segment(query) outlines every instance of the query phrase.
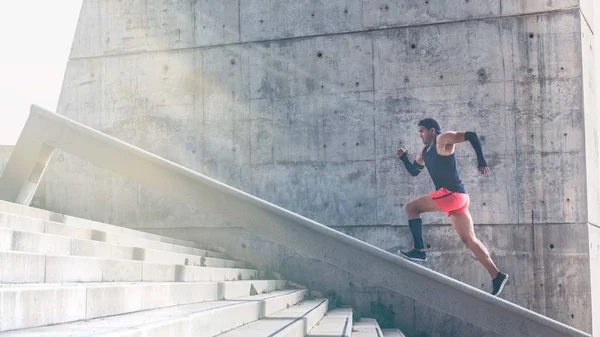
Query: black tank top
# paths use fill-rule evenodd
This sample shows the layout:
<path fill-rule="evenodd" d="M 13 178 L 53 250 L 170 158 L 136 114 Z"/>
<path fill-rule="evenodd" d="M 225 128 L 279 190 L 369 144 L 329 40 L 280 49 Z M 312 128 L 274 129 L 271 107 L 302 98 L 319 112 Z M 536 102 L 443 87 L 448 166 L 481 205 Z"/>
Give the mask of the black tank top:
<path fill-rule="evenodd" d="M 465 188 L 460 178 L 456 162 L 455 153 L 448 156 L 438 155 L 436 147 L 436 143 L 435 141 L 428 151 L 426 146 L 421 153 L 426 167 L 432 179 L 436 189 L 445 188 L 451 191 L 463 193 L 467 193 Z"/>

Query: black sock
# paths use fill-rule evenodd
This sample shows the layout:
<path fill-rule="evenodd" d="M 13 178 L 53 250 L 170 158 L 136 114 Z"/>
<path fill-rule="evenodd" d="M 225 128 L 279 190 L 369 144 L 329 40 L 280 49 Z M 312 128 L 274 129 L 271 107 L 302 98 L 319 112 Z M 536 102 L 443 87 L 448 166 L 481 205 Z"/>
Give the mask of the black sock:
<path fill-rule="evenodd" d="M 414 248 L 417 249 L 421 250 L 425 248 L 424 245 L 422 233 L 422 222 L 421 218 L 416 218 L 418 219 L 409 219 L 409 227 L 413 237 L 414 244 Z"/>

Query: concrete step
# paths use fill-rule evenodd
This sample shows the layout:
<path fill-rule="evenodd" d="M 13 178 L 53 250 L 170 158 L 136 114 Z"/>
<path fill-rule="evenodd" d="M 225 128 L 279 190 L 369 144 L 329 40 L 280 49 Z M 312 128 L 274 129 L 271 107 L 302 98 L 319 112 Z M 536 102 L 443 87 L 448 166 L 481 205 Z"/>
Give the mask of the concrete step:
<path fill-rule="evenodd" d="M 86 240 L 105 242 L 118 245 L 158 250 L 217 258 L 226 259 L 226 254 L 219 253 L 191 247 L 162 242 L 155 239 L 150 239 L 142 237 L 144 232 L 123 233 L 119 233 L 102 230 L 100 226 L 96 226 L 97 228 L 78 227 L 51 221 L 32 218 L 0 212 L 0 227 L 29 232 L 35 232 L 51 234 Z"/>
<path fill-rule="evenodd" d="M 117 245 L 89 240 L 77 239 L 56 235 L 34 232 L 26 232 L 4 228 L 0 228 L 0 251 L 15 251 L 54 255 L 66 255 L 96 257 L 117 260 L 129 260 L 144 261 L 162 264 L 184 265 L 230 268 L 245 268 L 245 263 L 236 261 L 178 253 L 131 247 Z"/>
<path fill-rule="evenodd" d="M 221 299 L 235 299 L 250 296 L 250 289 L 252 285 L 258 290 L 268 292 L 282 289 L 286 281 L 253 281 L 221 282 L 168 282 L 152 283 L 146 282 L 118 283 L 30 284 L 0 284 L 0 314 L 1 320 L 0 331 L 4 331 L 49 325 L 123 314 L 134 312 Z M 240 283 L 241 287 L 237 287 L 234 283 Z M 247 288 L 247 292 L 239 291 Z"/>
<path fill-rule="evenodd" d="M 0 283 L 36 283 L 83 282 L 142 282 L 169 282 L 218 281 L 249 280 L 256 277 L 257 270 L 229 268 L 185 266 L 181 265 L 168 265 L 142 261 L 122 260 L 113 260 L 93 257 L 49 255 L 9 251 L 0 251 Z"/>
<path fill-rule="evenodd" d="M 235 300 L 221 301 L 213 301 L 141 312 L 80 322 L 1 333 L 1 337 L 55 337 L 59 336 L 82 337 L 152 336 L 169 337 L 212 337 L 222 333 L 242 326 L 295 305 L 301 301 L 305 295 L 306 290 L 293 290 L 291 291 L 280 291 L 269 294 L 246 297 Z"/>
<path fill-rule="evenodd" d="M 71 225 L 82 228 L 97 229 L 113 233 L 132 234 L 132 236 L 141 237 L 152 240 L 197 248 L 201 248 L 198 244 L 194 242 L 170 238 L 150 233 L 135 230 L 124 227 L 118 226 L 81 218 L 61 214 L 37 208 L 25 206 L 0 200 L 0 212 L 18 215 L 39 220 L 46 220 Z"/>
<path fill-rule="evenodd" d="M 220 282 L 222 285 L 222 296 L 219 298 L 227 299 L 231 299 L 254 295 L 267 293 L 278 290 L 282 290 L 286 287 L 287 281 L 283 280 L 248 280 L 246 281 L 236 281 Z"/>
<path fill-rule="evenodd" d="M 92 283 L 54 284 L 0 285 L 0 292 L 2 304 L 0 308 L 0 331 L 4 331 L 49 325 L 122 314 L 145 310 L 195 303 L 219 299 L 219 282 L 189 282 L 185 283 L 167 282 L 165 283 Z"/>
<path fill-rule="evenodd" d="M 381 337 L 382 333 L 378 323 L 375 319 L 369 318 L 363 318 L 358 322 L 354 323 L 352 331 L 352 337 Z"/>
<path fill-rule="evenodd" d="M 349 337 L 352 335 L 353 321 L 353 313 L 351 308 L 340 308 L 329 311 L 325 315 L 310 332 L 306 337 L 317 337 L 330 336 Z"/>
<path fill-rule="evenodd" d="M 406 337 L 400 330 L 396 329 L 382 329 L 383 336 L 386 337 Z"/>
<path fill-rule="evenodd" d="M 261 337 L 306 336 L 323 317 L 327 311 L 328 299 L 322 299 L 302 302 L 298 305 L 282 310 L 265 318 L 240 327 L 217 336 L 221 337 Z"/>

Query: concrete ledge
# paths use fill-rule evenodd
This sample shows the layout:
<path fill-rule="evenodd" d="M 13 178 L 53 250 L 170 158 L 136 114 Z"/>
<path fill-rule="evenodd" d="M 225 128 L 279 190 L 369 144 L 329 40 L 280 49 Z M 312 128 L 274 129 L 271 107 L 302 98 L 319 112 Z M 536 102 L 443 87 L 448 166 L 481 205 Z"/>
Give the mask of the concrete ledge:
<path fill-rule="evenodd" d="M 102 269 L 102 282 L 109 282 L 142 281 L 143 262 L 139 261 L 113 260 L 105 260 Z"/>
<path fill-rule="evenodd" d="M 42 337 L 68 336 L 75 337 L 90 337 L 90 331 L 94 331 L 95 337 L 133 336 L 196 337 L 200 331 L 202 337 L 212 337 L 239 327 L 262 318 L 263 307 L 271 307 L 274 312 L 286 309 L 289 303 L 291 307 L 296 304 L 302 299 L 304 291 L 281 291 L 274 294 L 253 296 L 237 301 L 212 301 L 133 313 L 99 319 L 38 328 L 33 328 L 7 333 L 6 336 L 17 337 L 27 337 L 31 336 Z M 298 300 L 281 301 L 282 298 Z"/>
<path fill-rule="evenodd" d="M 72 239 L 72 243 L 70 255 L 77 256 L 97 257 L 118 260 L 140 260 L 139 255 L 139 251 L 142 250 L 131 247 L 126 247 L 88 240 Z"/>
<path fill-rule="evenodd" d="M 47 283 L 70 282 L 98 282 L 103 280 L 103 269 L 105 260 L 94 258 L 67 256 L 46 256 L 45 281 Z M 30 279 L 28 282 L 32 282 Z"/>
<path fill-rule="evenodd" d="M 0 299 L 1 331 L 64 323 L 78 320 L 117 315 L 139 311 L 214 300 L 218 300 L 219 286 L 216 282 L 190 282 L 188 283 L 121 283 L 99 284 L 95 283 L 59 284 L 0 285 Z"/>
<path fill-rule="evenodd" d="M 0 318 L 0 331 L 5 331 L 45 325 L 56 324 L 85 319 L 86 317 L 86 288 L 81 286 L 73 287 L 62 286 L 52 287 L 20 287 L 9 287 L 6 285 L 0 285 Z"/>
<path fill-rule="evenodd" d="M 218 337 L 233 337 L 246 336 L 251 337 L 268 336 L 272 337 L 295 336 L 306 336 L 322 318 L 327 310 L 328 301 L 326 300 L 307 301 L 295 306 L 282 310 L 259 321 L 254 322 L 220 335 Z"/>
<path fill-rule="evenodd" d="M 69 255 L 72 248 L 70 239 L 64 237 L 39 233 L 16 231 L 12 231 L 13 237 L 12 251 L 31 252 L 43 254 L 62 255 Z"/>
<path fill-rule="evenodd" d="M 220 288 L 220 298 L 228 299 L 232 299 L 270 292 L 283 289 L 287 282 L 282 280 L 251 280 L 249 281 L 231 281 L 219 282 Z M 252 294 L 255 289 L 256 293 Z"/>
<path fill-rule="evenodd" d="M 163 264 L 174 264 L 178 265 L 201 266 L 211 267 L 234 268 L 241 268 L 245 267 L 245 263 L 241 262 L 193 255 L 146 249 L 141 249 L 141 255 L 135 259 Z"/>
<path fill-rule="evenodd" d="M 340 308 L 327 312 L 315 328 L 311 330 L 307 337 L 334 336 L 347 337 L 356 336 L 353 330 L 353 313 L 351 308 Z"/>
<path fill-rule="evenodd" d="M 109 243 L 116 245 L 137 247 L 158 250 L 162 250 L 170 252 L 218 258 L 225 258 L 226 254 L 170 243 L 163 242 L 156 239 L 151 239 L 148 237 L 155 237 L 162 238 L 161 236 L 145 232 L 133 231 L 118 231 L 108 232 L 101 229 L 97 226 L 90 228 L 64 224 L 53 221 L 36 219 L 14 214 L 6 213 L 0 211 L 0 227 L 10 229 L 26 232 L 32 232 L 43 233 L 85 240 L 90 240 Z M 174 241 L 180 241 L 182 240 L 171 239 Z"/>
<path fill-rule="evenodd" d="M 13 245 L 13 234 L 12 230 L 11 230 L 0 228 L 0 250 L 11 250 Z"/>
<path fill-rule="evenodd" d="M 166 237 L 162 236 L 113 225 L 75 217 L 17 204 L 0 199 L 0 214 L 11 214 L 31 219 L 37 222 L 41 220 L 52 221 L 77 227 L 83 228 L 94 229 L 113 233 L 129 235 L 145 239 L 195 248 L 201 248 L 196 243 L 188 241 Z M 4 221 L 0 218 L 0 223 L 6 223 Z M 21 223 L 20 221 L 17 225 Z"/>
<path fill-rule="evenodd" d="M 261 312 L 261 318 L 272 315 L 277 312 L 284 308 L 288 308 L 302 301 L 307 294 L 307 290 L 289 290 L 287 294 L 282 294 L 281 291 L 275 291 L 270 293 L 253 296 L 239 298 L 238 300 L 264 300 L 264 305 Z"/>
<path fill-rule="evenodd" d="M 226 281 L 239 280 L 240 275 L 242 280 L 249 280 L 253 278 L 256 278 L 257 274 L 256 270 L 247 269 L 229 268 L 210 268 L 210 281 Z"/>
<path fill-rule="evenodd" d="M 382 332 L 376 320 L 369 318 L 362 318 L 359 322 L 355 323 L 353 328 L 354 332 L 352 334 L 353 337 L 378 337 L 382 336 Z"/>
<path fill-rule="evenodd" d="M 382 329 L 383 337 L 406 337 L 400 330 L 396 329 Z"/>
<path fill-rule="evenodd" d="M 218 288 L 219 286 L 217 282 L 195 282 L 177 283 L 165 283 L 155 284 L 151 283 L 143 285 L 143 293 L 142 306 L 143 310 L 161 308 L 175 305 L 179 305 L 195 303 L 206 301 L 221 299 L 218 295 Z"/>
<path fill-rule="evenodd" d="M 14 283 L 35 282 L 40 283 L 45 281 L 46 259 L 44 255 L 39 255 L 16 252 L 0 252 L 0 283 Z"/>
<path fill-rule="evenodd" d="M 45 228 L 45 224 L 44 220 L 34 218 L 24 217 L 8 213 L 0 212 L 0 227 L 4 228 L 24 231 L 39 232 L 43 233 Z"/>
<path fill-rule="evenodd" d="M 130 260 L 118 260 L 102 258 L 81 256 L 55 255 L 10 251 L 0 251 L 0 283 L 32 283 L 89 282 L 188 282 L 211 281 L 228 281 L 249 280 L 257 275 L 257 270 L 244 269 L 188 266 L 160 264 L 156 263 Z"/>
<path fill-rule="evenodd" d="M 123 246 L 96 241 L 79 239 L 72 239 L 63 236 L 34 232 L 26 232 L 0 228 L 0 250 L 6 251 L 10 250 L 51 255 L 64 255 L 96 257 L 114 260 L 135 260 L 163 264 L 189 265 L 227 268 L 245 268 L 245 263 L 241 262 L 193 255 Z"/>

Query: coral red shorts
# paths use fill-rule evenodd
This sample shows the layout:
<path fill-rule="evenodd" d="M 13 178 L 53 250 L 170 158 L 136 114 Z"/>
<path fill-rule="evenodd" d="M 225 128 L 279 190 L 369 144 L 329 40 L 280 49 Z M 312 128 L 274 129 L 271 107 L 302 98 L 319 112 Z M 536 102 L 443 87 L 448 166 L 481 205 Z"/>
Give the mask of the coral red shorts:
<path fill-rule="evenodd" d="M 464 214 L 468 212 L 468 207 L 470 203 L 470 199 L 468 194 L 464 193 L 456 192 L 451 191 L 444 188 L 441 188 L 429 194 L 432 198 L 434 202 L 445 214 L 450 215 L 451 213 Z"/>

